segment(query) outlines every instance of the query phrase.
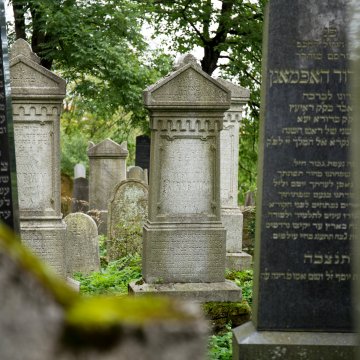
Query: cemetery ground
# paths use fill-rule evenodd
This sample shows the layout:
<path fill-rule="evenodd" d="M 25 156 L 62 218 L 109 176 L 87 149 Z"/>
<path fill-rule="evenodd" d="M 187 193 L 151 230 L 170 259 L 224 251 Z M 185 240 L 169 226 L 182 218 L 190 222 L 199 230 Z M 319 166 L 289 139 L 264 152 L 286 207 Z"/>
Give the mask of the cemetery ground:
<path fill-rule="evenodd" d="M 201 306 L 212 327 L 211 333 L 208 344 L 208 359 L 215 360 L 228 360 L 232 359 L 232 328 L 248 321 L 251 315 L 252 295 L 252 284 L 253 270 L 235 271 L 226 270 L 226 278 L 233 281 L 242 288 L 242 302 L 238 303 L 206 303 Z M 79 273 L 74 274 L 74 278 L 80 282 L 80 293 L 86 296 L 102 295 L 123 296 L 128 296 L 128 284 L 133 281 L 141 281 L 141 256 L 137 253 L 131 253 L 117 260 L 111 261 L 107 261 L 106 256 L 106 236 L 99 236 L 99 242 L 101 266 L 100 271 L 96 271 L 87 275 Z"/>

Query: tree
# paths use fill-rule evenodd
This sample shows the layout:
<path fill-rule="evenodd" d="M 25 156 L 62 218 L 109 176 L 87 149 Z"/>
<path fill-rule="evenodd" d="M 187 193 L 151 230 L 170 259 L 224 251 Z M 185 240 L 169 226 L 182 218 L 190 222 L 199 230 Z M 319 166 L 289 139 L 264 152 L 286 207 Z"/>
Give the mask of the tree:
<path fill-rule="evenodd" d="M 86 0 L 12 0 L 15 19 L 15 38 L 23 38 L 30 41 L 33 50 L 40 58 L 43 66 L 57 70 L 68 82 L 73 84 L 69 94 L 74 100 L 72 105 L 80 105 L 91 113 L 105 118 L 110 117 L 121 107 L 126 113 L 131 113 L 132 124 L 143 125 L 146 121 L 146 115 L 142 106 L 142 92 L 144 88 L 154 82 L 169 71 L 170 63 L 169 59 L 163 53 L 149 50 L 141 32 L 142 22 L 141 9 L 133 0 L 108 0 L 104 1 Z"/>
<path fill-rule="evenodd" d="M 146 19 L 155 27 L 155 35 L 166 34 L 171 40 L 171 48 L 181 53 L 191 51 L 197 46 L 203 48 L 204 54 L 201 62 L 202 70 L 211 75 L 216 69 L 220 70 L 220 75 L 251 90 L 249 105 L 249 111 L 241 126 L 240 149 L 240 160 L 239 181 L 244 191 L 255 186 L 260 98 L 261 66 L 262 32 L 263 16 L 266 0 L 176 0 L 138 0 L 149 14 Z"/>

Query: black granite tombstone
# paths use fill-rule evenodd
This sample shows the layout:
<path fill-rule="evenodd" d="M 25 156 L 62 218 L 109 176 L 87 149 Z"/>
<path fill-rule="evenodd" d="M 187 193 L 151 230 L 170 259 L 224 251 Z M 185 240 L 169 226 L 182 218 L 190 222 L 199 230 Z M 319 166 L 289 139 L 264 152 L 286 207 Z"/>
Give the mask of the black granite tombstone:
<path fill-rule="evenodd" d="M 147 169 L 149 174 L 150 172 L 150 137 L 145 135 L 141 135 L 136 137 L 136 147 L 135 162 L 135 166 L 139 166 L 143 169 Z"/>
<path fill-rule="evenodd" d="M 72 212 L 82 212 L 86 213 L 89 209 L 89 186 L 88 179 L 81 177 L 74 179 L 73 193 L 72 198 Z"/>
<path fill-rule="evenodd" d="M 15 158 L 14 139 L 10 85 L 10 78 L 7 45 L 6 24 L 4 2 L 0 2 L 0 9 L 1 42 L 0 51 L 0 220 L 18 233 L 19 229 L 18 204 L 17 196 Z"/>
<path fill-rule="evenodd" d="M 300 351 L 307 351 L 305 359 L 348 359 L 353 350 L 353 335 L 344 333 L 352 331 L 351 310 L 351 250 L 350 195 L 352 188 L 349 165 L 349 139 L 351 118 L 348 86 L 350 74 L 348 66 L 347 35 L 347 11 L 351 0 L 269 0 L 264 47 L 264 66 L 262 96 L 262 119 L 260 143 L 260 180 L 258 187 L 255 281 L 253 322 L 235 330 L 235 338 L 240 347 L 235 349 L 235 359 L 268 359 L 277 346 L 285 346 L 277 358 L 282 359 L 300 358 Z M 260 355 L 256 351 L 249 357 L 244 357 L 248 348 L 250 332 L 259 336 L 252 344 L 263 345 Z M 271 330 L 266 347 L 264 340 Z M 295 351 L 293 345 L 302 345 Z M 326 336 L 334 332 L 337 336 Z"/>

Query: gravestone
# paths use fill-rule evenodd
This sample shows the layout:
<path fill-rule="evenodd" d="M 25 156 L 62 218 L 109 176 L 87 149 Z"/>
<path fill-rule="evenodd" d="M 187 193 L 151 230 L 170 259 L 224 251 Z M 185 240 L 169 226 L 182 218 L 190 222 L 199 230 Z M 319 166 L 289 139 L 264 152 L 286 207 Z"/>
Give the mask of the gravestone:
<path fill-rule="evenodd" d="M 86 170 L 84 164 L 77 164 L 74 168 L 74 182 L 73 186 L 72 205 L 72 213 L 78 212 L 82 212 L 86 213 L 89 209 L 89 183 L 87 178 L 86 180 Z"/>
<path fill-rule="evenodd" d="M 350 2 L 346 0 L 301 1 L 270 0 L 265 31 L 266 40 L 264 45 L 265 63 L 263 78 L 259 176 L 257 203 L 254 300 L 253 321 L 234 330 L 234 359 L 308 359 L 352 359 L 355 341 L 353 332 L 351 301 L 351 247 L 352 227 L 350 223 L 349 197 L 352 190 L 349 163 L 349 127 L 351 120 L 348 85 L 349 76 L 347 42 L 348 6 Z"/>
<path fill-rule="evenodd" d="M 66 231 L 65 256 L 66 260 L 66 272 L 68 276 L 72 276 L 74 273 L 79 272 L 84 274 L 88 274 L 94 271 L 99 271 L 100 267 L 99 247 L 97 226 L 94 220 L 88 215 L 79 212 L 70 214 L 63 219 L 67 226 Z"/>
<path fill-rule="evenodd" d="M 251 269 L 252 257 L 248 254 L 242 251 L 243 216 L 238 204 L 238 179 L 239 157 L 239 132 L 243 109 L 249 99 L 250 92 L 246 89 L 236 85 L 226 80 L 218 78 L 217 80 L 231 91 L 231 108 L 224 113 L 223 128 L 220 133 L 220 159 L 221 213 L 221 219 L 226 231 L 226 268 L 240 270 Z"/>
<path fill-rule="evenodd" d="M 7 291 L 0 291 L 0 360 L 69 360 L 82 359 L 113 360 L 126 359 L 149 360 L 189 360 L 205 360 L 207 337 L 207 325 L 202 316 L 200 309 L 192 304 L 156 298 L 104 297 L 82 297 L 71 289 L 62 281 L 54 276 L 36 257 L 25 250 L 23 246 L 4 230 L 4 226 L 0 224 L 0 287 Z"/>
<path fill-rule="evenodd" d="M 149 173 L 150 171 L 150 137 L 146 135 L 141 135 L 136 137 L 136 142 L 135 161 L 135 165 L 140 167 L 145 170 L 146 169 Z"/>
<path fill-rule="evenodd" d="M 126 179 L 126 159 L 128 155 L 127 144 L 125 142 L 120 145 L 110 139 L 106 139 L 97 144 L 90 143 L 87 154 L 89 158 L 89 205 L 90 211 L 95 211 L 99 213 L 99 234 L 106 234 L 107 224 L 107 208 L 111 193 L 116 184 Z"/>
<path fill-rule="evenodd" d="M 18 209 L 17 188 L 15 160 L 14 139 L 12 111 L 11 96 L 9 68 L 6 28 L 6 21 L 3 2 L 0 5 L 0 22 L 1 30 L 0 59 L 1 63 L 0 70 L 0 222 L 4 223 L 18 233 L 19 231 L 19 218 Z"/>
<path fill-rule="evenodd" d="M 107 256 L 110 261 L 118 259 L 128 254 L 142 253 L 142 228 L 147 218 L 148 210 L 148 187 L 146 183 L 140 180 L 134 179 L 128 179 L 120 183 L 114 188 L 113 193 L 109 202 L 108 213 Z"/>
<path fill-rule="evenodd" d="M 148 173 L 147 169 L 142 169 L 141 167 L 137 166 L 132 166 L 131 168 L 130 166 L 127 172 L 127 179 L 134 179 L 142 181 L 148 184 Z"/>
<path fill-rule="evenodd" d="M 65 81 L 40 65 L 40 59 L 32 52 L 29 44 L 24 39 L 18 39 L 11 48 L 10 66 L 15 142 L 20 219 L 20 231 L 23 242 L 29 247 L 58 273 L 63 275 L 65 271 L 64 260 L 64 249 L 65 225 L 62 221 L 61 208 L 60 181 L 60 115 L 62 108 L 62 102 L 65 96 Z"/>
<path fill-rule="evenodd" d="M 193 56 L 186 54 L 178 64 L 176 70 L 144 92 L 145 105 L 150 113 L 151 135 L 151 162 L 149 204 L 149 217 L 144 227 L 143 276 L 145 283 L 141 285 L 131 284 L 131 290 L 137 294 L 153 292 L 196 299 L 200 301 L 240 301 L 242 291 L 233 283 L 225 281 L 225 230 L 221 223 L 220 189 L 219 184 L 220 178 L 219 133 L 222 128 L 224 112 L 230 105 L 230 91 L 201 70 Z"/>

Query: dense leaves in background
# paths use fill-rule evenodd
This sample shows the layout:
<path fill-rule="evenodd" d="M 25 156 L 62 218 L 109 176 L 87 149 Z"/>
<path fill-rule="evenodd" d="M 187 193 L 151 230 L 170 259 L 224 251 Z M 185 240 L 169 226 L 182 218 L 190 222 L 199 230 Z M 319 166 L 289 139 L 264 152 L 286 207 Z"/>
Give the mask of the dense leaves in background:
<path fill-rule="evenodd" d="M 171 39 L 170 44 L 173 50 L 182 53 L 193 50 L 196 46 L 202 48 L 204 53 L 201 63 L 202 69 L 210 75 L 218 68 L 221 76 L 249 89 L 251 93 L 248 112 L 241 127 L 240 152 L 240 167 L 239 176 L 240 190 L 243 194 L 248 190 L 253 190 L 256 186 L 256 170 L 259 114 L 261 67 L 262 29 L 264 8 L 267 0 L 176 0 L 137 0 L 143 5 L 148 20 L 155 29 L 155 36 L 166 34 Z"/>
<path fill-rule="evenodd" d="M 104 1 L 86 0 L 11 0 L 15 17 L 15 38 L 24 38 L 32 45 L 32 49 L 41 59 L 42 65 L 56 72 L 66 79 L 68 84 L 65 110 L 62 116 L 62 170 L 72 177 L 73 167 L 77 162 L 86 162 L 86 144 L 90 140 L 96 143 L 108 137 L 119 143 L 128 140 L 131 160 L 133 160 L 135 135 L 149 131 L 146 113 L 143 107 L 142 93 L 145 88 L 169 72 L 171 65 L 170 57 L 159 50 L 151 50 L 142 33 L 143 19 L 142 8 L 133 0 L 108 0 Z"/>

